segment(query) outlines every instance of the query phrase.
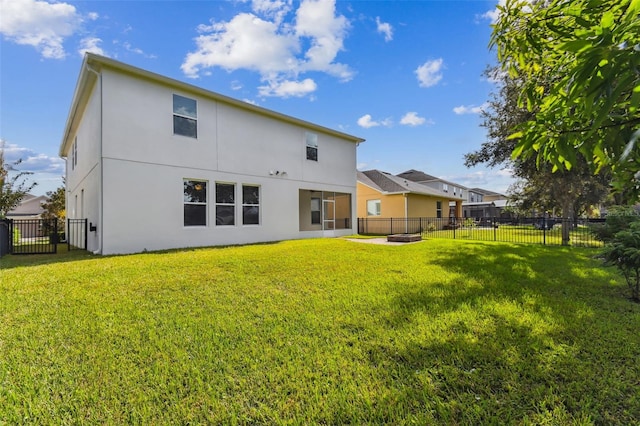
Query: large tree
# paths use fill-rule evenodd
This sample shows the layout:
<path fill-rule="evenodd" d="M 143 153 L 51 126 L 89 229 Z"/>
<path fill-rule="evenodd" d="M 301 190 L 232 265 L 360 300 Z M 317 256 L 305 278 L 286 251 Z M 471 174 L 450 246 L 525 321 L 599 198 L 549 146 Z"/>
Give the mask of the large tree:
<path fill-rule="evenodd" d="M 519 90 L 524 83 L 518 76 L 513 77 L 501 72 L 499 67 L 492 67 L 485 72 L 485 76 L 497 82 L 497 90 L 491 96 L 488 107 L 483 112 L 483 126 L 487 131 L 487 142 L 483 143 L 480 149 L 465 156 L 465 164 L 469 167 L 482 163 L 494 167 L 510 167 L 518 182 L 509 189 L 509 196 L 524 209 L 536 209 L 542 211 L 559 211 L 564 219 L 575 218 L 590 206 L 599 203 L 608 193 L 608 175 L 604 170 L 598 175 L 594 175 L 584 160 L 578 158 L 570 170 L 561 169 L 554 172 L 553 167 L 546 163 L 538 163 L 534 157 L 511 157 L 518 141 L 509 137 L 519 125 L 531 119 L 535 113 L 520 105 L 518 101 Z M 565 220 L 563 224 L 563 244 L 569 244 L 569 222 Z"/>
<path fill-rule="evenodd" d="M 569 170 L 578 164 L 580 155 L 593 171 L 598 172 L 607 169 L 611 171 L 615 188 L 627 191 L 629 201 L 637 201 L 640 187 L 640 0 L 508 0 L 499 9 L 499 18 L 494 26 L 491 44 L 497 48 L 498 59 L 504 71 L 521 83 L 518 95 L 518 103 L 532 115 L 513 131 L 511 137 L 515 142 L 513 156 L 519 158 L 535 158 L 538 164 L 549 163 L 554 170 Z"/>
<path fill-rule="evenodd" d="M 4 218 L 9 211 L 14 209 L 37 183 L 29 183 L 26 178 L 33 173 L 26 171 L 19 171 L 15 168 L 22 162 L 20 160 L 10 163 L 5 160 L 5 149 L 4 142 L 0 140 L 0 218 Z M 13 172 L 11 178 L 9 172 Z"/>

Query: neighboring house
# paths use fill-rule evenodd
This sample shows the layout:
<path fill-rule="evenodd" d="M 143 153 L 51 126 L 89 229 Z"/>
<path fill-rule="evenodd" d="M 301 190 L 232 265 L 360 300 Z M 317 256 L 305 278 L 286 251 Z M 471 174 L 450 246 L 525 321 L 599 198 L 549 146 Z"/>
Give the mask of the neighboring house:
<path fill-rule="evenodd" d="M 370 170 L 368 171 L 358 172 L 357 211 L 359 218 L 416 218 L 420 217 L 437 218 L 449 218 L 449 203 L 455 203 L 457 210 L 461 211 L 462 199 L 424 185 L 378 170 Z"/>
<path fill-rule="evenodd" d="M 459 184 L 436 177 L 414 169 L 409 170 L 399 174 L 397 176 L 414 182 L 422 184 L 451 195 L 457 198 L 462 198 L 463 201 L 468 201 L 469 194 L 467 188 Z M 462 211 L 456 203 L 450 203 L 449 208 L 449 216 L 460 217 L 462 216 Z"/>
<path fill-rule="evenodd" d="M 89 220 L 88 249 L 101 254 L 126 253 L 173 248 L 251 243 L 300 238 L 354 234 L 356 185 L 356 147 L 363 139 L 272 111 L 94 54 L 86 54 L 75 90 L 59 153 L 66 160 L 67 217 Z"/>
<path fill-rule="evenodd" d="M 459 184 L 442 179 L 436 177 L 414 169 L 412 169 L 396 175 L 399 177 L 422 184 L 451 195 L 456 198 L 461 198 L 466 201 L 468 199 L 467 188 Z"/>
<path fill-rule="evenodd" d="M 490 201 L 507 200 L 507 196 L 504 195 L 499 193 L 479 188 L 473 188 L 468 191 L 473 191 L 473 192 L 481 195 L 482 199 L 476 201 Z"/>
<path fill-rule="evenodd" d="M 481 196 L 480 201 L 476 202 L 467 202 L 463 203 L 463 215 L 466 219 L 468 217 L 474 218 L 479 220 L 493 218 L 509 217 L 510 215 L 504 211 L 508 204 L 507 198 L 505 195 L 495 192 L 478 188 L 469 189 L 469 193 L 478 194 Z"/>
<path fill-rule="evenodd" d="M 35 220 L 40 219 L 44 210 L 41 205 L 49 199 L 45 195 L 35 196 L 31 194 L 27 194 L 15 208 L 7 213 L 7 219 L 24 220 Z M 42 236 L 42 227 L 35 223 L 24 223 L 16 222 L 16 226 L 20 231 L 21 237 L 26 238 L 38 237 Z"/>

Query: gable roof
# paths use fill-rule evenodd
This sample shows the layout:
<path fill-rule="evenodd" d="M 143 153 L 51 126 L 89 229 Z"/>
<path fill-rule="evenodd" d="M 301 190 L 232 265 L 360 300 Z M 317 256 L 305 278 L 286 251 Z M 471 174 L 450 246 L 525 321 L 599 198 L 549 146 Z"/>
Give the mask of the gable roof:
<path fill-rule="evenodd" d="M 439 197 L 454 200 L 461 200 L 461 197 L 452 196 L 449 194 L 421 184 L 393 175 L 389 173 L 373 169 L 375 170 L 361 171 L 357 171 L 357 180 L 361 183 L 381 192 L 381 193 L 392 194 L 409 193 Z"/>
<path fill-rule="evenodd" d="M 306 121 L 261 107 L 180 81 L 117 61 L 113 59 L 87 52 L 84 57 L 64 131 L 59 153 L 60 157 L 66 157 L 71 142 L 72 135 L 76 132 L 80 119 L 89 99 L 91 91 L 103 69 L 109 69 L 167 86 L 173 87 L 208 99 L 230 105 L 281 121 L 300 126 L 312 130 L 330 135 L 356 143 L 364 142 L 364 139 Z"/>
<path fill-rule="evenodd" d="M 493 196 L 499 196 L 504 197 L 504 195 L 503 194 L 488 190 L 487 190 L 480 188 L 471 188 L 470 190 L 474 192 L 482 195 Z"/>
<path fill-rule="evenodd" d="M 423 182 L 439 180 L 436 176 L 429 175 L 419 170 L 411 169 L 397 175 L 399 177 L 410 180 L 414 182 Z"/>
<path fill-rule="evenodd" d="M 397 175 L 399 177 L 416 182 L 420 183 L 433 182 L 441 182 L 458 187 L 462 189 L 467 189 L 466 187 L 458 183 L 453 182 L 449 181 L 430 175 L 418 170 L 411 169 Z"/>
<path fill-rule="evenodd" d="M 39 196 L 35 196 L 31 194 L 27 194 L 15 208 L 7 213 L 7 216 L 36 216 L 44 212 L 44 210 L 40 204 L 48 200 L 48 197 L 43 195 Z"/>

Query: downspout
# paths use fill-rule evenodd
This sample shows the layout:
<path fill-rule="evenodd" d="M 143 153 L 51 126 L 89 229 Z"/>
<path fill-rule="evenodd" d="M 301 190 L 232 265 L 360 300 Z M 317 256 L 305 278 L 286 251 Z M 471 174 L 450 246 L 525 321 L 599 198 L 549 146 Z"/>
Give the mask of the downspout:
<path fill-rule="evenodd" d="M 408 232 L 408 194 L 406 193 L 404 193 L 404 205 L 405 229 L 405 234 L 409 233 Z"/>
<path fill-rule="evenodd" d="M 95 254 L 102 254 L 103 248 L 103 234 L 104 230 L 103 221 L 103 192 L 104 188 L 103 183 L 104 179 L 103 166 L 102 142 L 103 136 L 103 101 L 102 78 L 102 74 L 94 69 L 87 63 L 86 66 L 87 71 L 94 73 L 97 77 L 98 81 L 98 90 L 100 98 L 99 109 L 100 107 L 99 120 L 100 125 L 99 132 L 99 141 L 98 158 L 100 174 L 99 183 L 98 210 L 98 224 L 99 229 L 96 231 L 98 239 L 98 249 L 92 252 Z"/>

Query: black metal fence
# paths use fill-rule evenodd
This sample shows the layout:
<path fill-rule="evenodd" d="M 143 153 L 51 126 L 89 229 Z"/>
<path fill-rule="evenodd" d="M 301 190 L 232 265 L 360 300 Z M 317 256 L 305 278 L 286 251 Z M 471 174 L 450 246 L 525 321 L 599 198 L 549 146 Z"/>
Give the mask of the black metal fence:
<path fill-rule="evenodd" d="M 87 249 L 87 219 L 70 219 L 66 220 L 55 219 L 10 219 L 0 220 L 0 256 L 7 254 L 57 254 L 59 244 L 67 244 L 68 250 Z"/>
<path fill-rule="evenodd" d="M 425 238 L 443 238 L 535 244 L 554 245 L 566 245 L 592 247 L 600 247 L 605 244 L 597 238 L 594 229 L 603 225 L 604 219 L 577 219 L 543 218 L 429 218 L 358 218 L 358 233 L 368 235 L 386 235 L 404 233 L 420 233 Z"/>

